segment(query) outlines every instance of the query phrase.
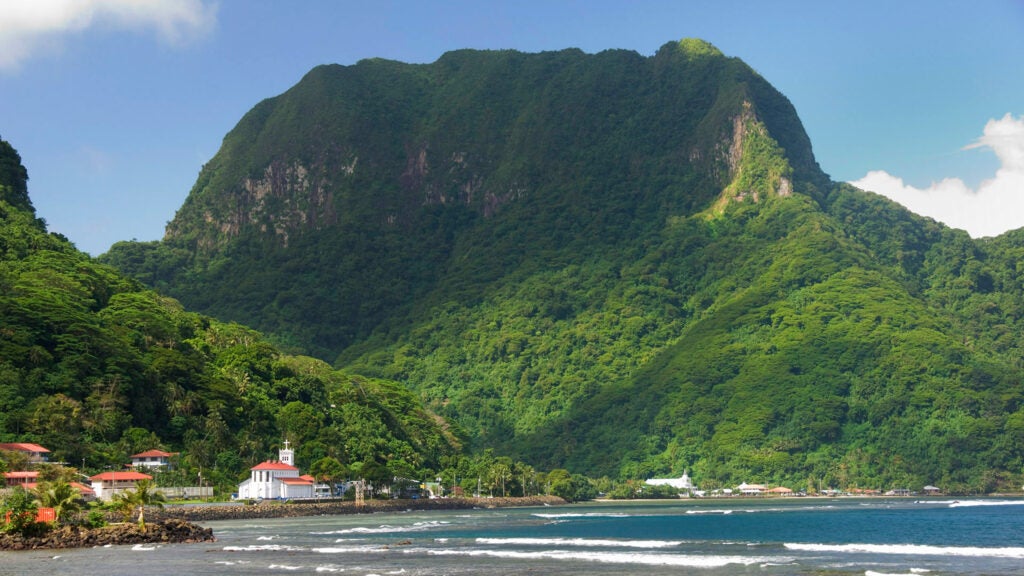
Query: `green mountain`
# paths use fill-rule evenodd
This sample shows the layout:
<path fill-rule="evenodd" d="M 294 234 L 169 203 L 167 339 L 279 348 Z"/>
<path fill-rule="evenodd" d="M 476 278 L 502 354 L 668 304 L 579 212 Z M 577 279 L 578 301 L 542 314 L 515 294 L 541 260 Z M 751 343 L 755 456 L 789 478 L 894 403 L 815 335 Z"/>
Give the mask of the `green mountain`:
<path fill-rule="evenodd" d="M 253 330 L 186 311 L 177 301 L 159 294 L 76 250 L 64 237 L 46 232 L 45 223 L 36 217 L 27 194 L 27 173 L 14 147 L 0 139 L 0 442 L 38 442 L 52 451 L 51 459 L 92 470 L 121 467 L 131 454 L 158 447 L 184 452 L 179 467 L 182 482 L 194 481 L 198 472 L 208 481 L 230 489 L 255 463 L 274 456 L 283 437 L 298 443 L 297 462 L 305 468 L 328 455 L 345 465 L 386 464 L 396 471 L 440 468 L 440 459 L 460 454 L 462 441 L 445 422 L 426 409 L 409 391 L 393 382 L 344 374 L 317 359 L 283 354 Z"/>
<path fill-rule="evenodd" d="M 351 66 L 319 66 L 286 93 L 256 105 L 225 138 L 159 243 L 118 243 L 103 260 L 206 314 L 258 327 L 283 346 L 325 358 L 347 371 L 403 382 L 431 408 L 465 428 L 476 448 L 493 447 L 541 466 L 566 466 L 577 472 L 633 477 L 689 471 L 708 487 L 742 481 L 805 483 L 809 477 L 847 486 L 896 486 L 935 483 L 967 491 L 1019 484 L 1022 465 L 1020 363 L 1020 235 L 980 241 L 908 213 L 884 199 L 830 181 L 817 164 L 793 105 L 747 65 L 699 40 L 668 43 L 650 58 L 629 51 L 539 53 L 456 51 L 424 66 L 370 59 Z"/>

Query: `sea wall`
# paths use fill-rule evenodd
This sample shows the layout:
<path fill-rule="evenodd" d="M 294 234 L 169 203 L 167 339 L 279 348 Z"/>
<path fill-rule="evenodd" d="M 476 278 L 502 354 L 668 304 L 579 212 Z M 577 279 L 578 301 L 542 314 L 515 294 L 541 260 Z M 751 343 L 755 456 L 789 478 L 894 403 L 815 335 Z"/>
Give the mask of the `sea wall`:
<path fill-rule="evenodd" d="M 147 509 L 146 516 L 155 520 L 172 518 L 196 522 L 220 520 L 269 518 L 369 513 L 414 510 L 460 510 L 482 508 L 564 505 L 567 501 L 555 496 L 538 496 L 534 497 L 498 498 L 456 498 L 401 500 L 367 500 L 361 507 L 350 501 L 294 500 L 285 502 L 271 501 L 248 505 L 241 503 L 233 505 L 185 506 L 170 506 L 163 509 Z"/>

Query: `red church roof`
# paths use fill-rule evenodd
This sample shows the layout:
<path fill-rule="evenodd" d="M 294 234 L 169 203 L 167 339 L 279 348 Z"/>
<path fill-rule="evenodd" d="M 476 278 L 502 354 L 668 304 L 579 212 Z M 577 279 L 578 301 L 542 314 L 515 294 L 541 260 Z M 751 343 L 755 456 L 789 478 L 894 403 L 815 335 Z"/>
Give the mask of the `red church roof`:
<path fill-rule="evenodd" d="M 280 477 L 276 479 L 285 484 L 290 485 L 312 485 L 314 481 L 299 477 Z"/>
<path fill-rule="evenodd" d="M 255 471 L 259 470 L 279 470 L 298 471 L 297 467 L 281 462 L 268 460 L 250 469 Z"/>
<path fill-rule="evenodd" d="M 49 453 L 49 450 L 37 444 L 29 443 L 0 443 L 0 450 L 39 453 Z"/>
<path fill-rule="evenodd" d="M 133 471 L 121 471 L 117 472 L 106 472 L 90 477 L 90 481 L 128 481 L 151 480 L 153 476 Z"/>

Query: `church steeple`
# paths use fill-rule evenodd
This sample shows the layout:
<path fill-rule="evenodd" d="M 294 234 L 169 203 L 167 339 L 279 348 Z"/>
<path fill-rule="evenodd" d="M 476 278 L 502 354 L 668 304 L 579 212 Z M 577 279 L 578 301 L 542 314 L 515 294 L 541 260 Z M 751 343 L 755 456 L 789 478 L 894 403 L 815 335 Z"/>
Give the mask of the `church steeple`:
<path fill-rule="evenodd" d="M 279 451 L 279 461 L 282 463 L 294 466 L 294 455 L 293 451 L 289 447 L 290 442 L 286 439 L 283 443 L 283 447 Z"/>

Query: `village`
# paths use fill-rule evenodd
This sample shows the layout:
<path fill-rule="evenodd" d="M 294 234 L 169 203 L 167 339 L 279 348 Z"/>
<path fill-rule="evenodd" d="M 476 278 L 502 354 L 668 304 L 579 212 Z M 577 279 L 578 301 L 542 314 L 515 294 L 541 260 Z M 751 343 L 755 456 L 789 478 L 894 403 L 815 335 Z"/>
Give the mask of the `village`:
<path fill-rule="evenodd" d="M 249 477 L 240 482 L 230 499 L 243 502 L 304 500 L 339 498 L 347 492 L 358 501 L 371 488 L 363 481 L 350 481 L 333 484 L 318 480 L 311 474 L 302 474 L 296 463 L 291 443 L 285 440 L 278 452 L 278 458 L 266 460 L 250 468 Z M 907 489 L 882 490 L 855 488 L 843 490 L 822 487 L 810 494 L 779 485 L 773 486 L 744 482 L 733 488 L 699 489 L 685 471 L 680 478 L 647 478 L 630 498 L 725 498 L 804 497 L 810 495 L 833 497 L 848 496 L 856 497 L 883 496 L 897 497 L 923 495 L 932 496 L 942 494 L 936 486 L 925 486 L 918 491 Z M 142 480 L 152 484 L 156 473 L 173 468 L 173 459 L 177 454 L 155 448 L 131 455 L 123 470 L 110 470 L 89 476 L 76 471 L 78 478 L 68 483 L 84 502 L 110 503 L 119 495 L 135 491 Z M 4 484 L 0 489 L 1 498 L 17 486 L 30 491 L 38 486 L 47 467 L 60 465 L 49 461 L 50 450 L 37 444 L 26 442 L 0 443 L 0 454 L 6 454 L 5 461 L 17 468 L 3 472 Z M 213 486 L 203 485 L 201 474 L 193 486 L 153 486 L 152 490 L 166 500 L 210 500 L 215 498 Z M 430 498 L 441 497 L 444 492 L 438 483 L 410 480 L 404 483 L 414 489 L 396 490 L 392 497 Z"/>

